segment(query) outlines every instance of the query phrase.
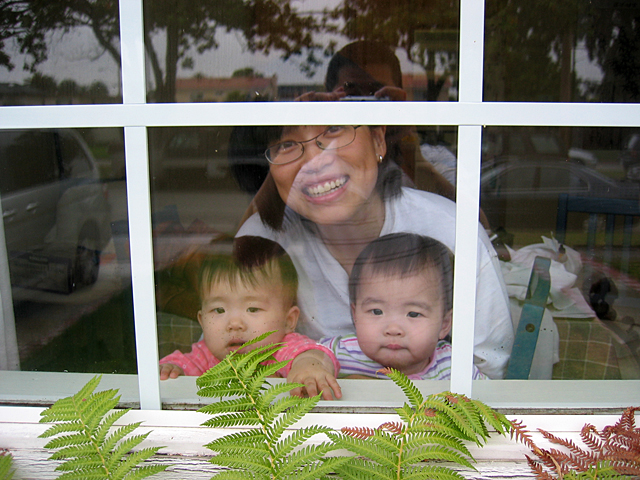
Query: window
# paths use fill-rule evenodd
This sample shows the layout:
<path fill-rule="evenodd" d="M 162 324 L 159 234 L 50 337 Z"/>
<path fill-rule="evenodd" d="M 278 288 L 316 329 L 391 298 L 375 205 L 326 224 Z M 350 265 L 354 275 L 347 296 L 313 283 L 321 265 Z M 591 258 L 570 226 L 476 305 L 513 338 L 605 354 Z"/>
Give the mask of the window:
<path fill-rule="evenodd" d="M 396 7 L 416 14 L 409 24 L 399 26 L 393 37 L 401 63 L 406 101 L 291 102 L 287 100 L 324 89 L 322 73 L 307 81 L 303 73 L 322 68 L 313 61 L 318 45 L 311 45 L 298 57 L 295 30 L 283 37 L 290 64 L 259 53 L 266 38 L 241 36 L 244 42 L 213 49 L 212 31 L 187 45 L 165 34 L 165 25 L 148 22 L 152 52 L 173 52 L 182 63 L 144 55 L 143 15 L 159 17 L 154 2 L 122 2 L 119 6 L 119 33 L 100 47 L 107 52 L 109 76 L 121 66 L 121 76 L 102 88 L 99 73 L 91 74 L 86 91 L 73 93 L 72 84 L 56 73 L 57 91 L 46 90 L 46 76 L 34 76 L 7 97 L 0 113 L 7 133 L 58 131 L 73 144 L 52 145 L 56 154 L 93 158 L 95 165 L 78 164 L 97 175 L 97 181 L 74 184 L 81 199 L 64 218 L 70 223 L 44 233 L 42 243 L 62 232 L 67 251 L 23 257 L 13 251 L 10 228 L 11 198 L 3 184 L 2 201 L 8 262 L 0 262 L 3 281 L 17 270 L 14 259 L 21 260 L 24 270 L 42 271 L 45 267 L 58 272 L 53 288 L 88 297 L 80 305 L 89 305 L 91 288 L 76 289 L 78 282 L 91 286 L 106 268 L 126 286 L 109 316 L 115 323 L 103 332 L 89 322 L 73 338 L 76 372 L 107 372 L 112 383 L 126 386 L 125 398 L 147 409 L 197 403 L 193 378 L 158 382 L 158 355 L 198 338 L 198 328 L 177 318 L 180 307 L 193 319 L 193 301 L 176 304 L 172 281 L 186 272 L 176 260 L 199 242 L 224 253 L 231 250 L 231 236 L 266 170 L 255 152 L 239 152 L 233 165 L 228 163 L 235 127 L 332 124 L 397 126 L 400 139 L 417 138 L 424 158 L 431 156 L 445 176 L 452 156 L 456 163 L 457 213 L 456 217 L 452 382 L 424 382 L 425 391 L 448 389 L 467 393 L 501 408 L 617 408 L 633 403 L 638 387 L 634 354 L 614 338 L 625 336 L 633 343 L 635 323 L 614 322 L 618 332 L 594 318 L 599 331 L 585 334 L 575 317 L 558 325 L 558 354 L 580 343 L 582 366 L 602 370 L 599 379 L 617 378 L 615 399 L 608 393 L 613 389 L 567 372 L 560 380 L 472 382 L 478 225 L 481 210 L 502 243 L 520 248 L 538 243 L 555 228 L 559 193 L 605 196 L 613 188 L 612 175 L 633 180 L 635 161 L 619 162 L 617 157 L 634 159 L 634 143 L 622 143 L 637 134 L 639 111 L 633 80 L 623 71 L 601 69 L 607 54 L 597 41 L 561 23 L 536 31 L 539 16 L 550 17 L 530 2 L 501 12 L 495 4 L 461 0 L 438 11 L 438 21 L 412 4 L 390 5 L 383 18 L 397 18 Z M 7 371 L 1 372 L 0 396 L 4 401 L 20 403 L 69 394 L 84 377 L 74 375 L 62 393 L 58 374 L 9 371 L 19 357 L 13 328 L 20 328 L 20 298 L 6 286 L 1 296 Z M 363 406 L 383 409 L 399 399 L 375 380 L 345 382 L 346 399 L 324 408 Z M 340 48 L 367 26 L 376 39 L 393 30 L 371 14 L 352 17 L 341 10 L 343 32 L 317 37 L 319 45 Z M 604 245 L 606 220 L 601 220 L 589 265 L 598 263 L 615 269 L 615 282 L 626 287 L 635 276 L 633 261 L 624 267 L 624 246 L 609 251 Z M 576 25 L 604 24 L 603 19 L 636 16 L 636 7 L 623 1 L 621 6 L 555 15 Z M 100 208 L 81 209 L 89 201 L 111 203 L 109 264 L 104 261 L 101 228 Z M 565 243 L 588 248 L 584 214 L 569 217 Z M 403 173 L 420 188 L 429 188 L 428 165 L 408 163 Z M 354 97 L 370 97 L 381 85 L 370 81 L 341 83 Z M 593 342 L 580 340 L 591 334 L 606 336 L 605 360 L 599 363 Z M 626 289 L 618 300 L 621 311 L 636 311 L 636 293 Z M 554 173 L 549 165 L 534 169 L 525 162 L 553 162 L 560 155 L 563 168 Z M 580 358 L 564 356 L 563 372 L 579 368 Z M 618 376 L 606 372 L 610 352 L 618 358 Z M 584 173 L 596 150 L 601 171 Z M 522 26 L 514 33 L 499 23 L 510 19 Z M 12 177 L 16 181 L 33 170 L 21 167 Z M 197 74 L 209 64 L 220 76 Z M 625 235 L 619 225 L 612 230 L 615 241 Z M 21 382 L 25 378 L 38 378 L 37 385 Z M 32 161 L 22 153 L 14 163 Z M 613 199 L 629 200 L 615 189 Z M 267 71 L 266 60 L 281 70 Z M 108 56 L 121 49 L 121 60 Z M 31 370 L 54 369 L 35 364 Z M 20 81 L 7 73 L 6 82 Z M 69 370 L 61 362 L 55 371 Z M 603 173 L 602 165 L 617 171 Z M 251 56 L 241 56 L 243 45 Z M 61 205 L 58 197 L 48 205 Z"/>

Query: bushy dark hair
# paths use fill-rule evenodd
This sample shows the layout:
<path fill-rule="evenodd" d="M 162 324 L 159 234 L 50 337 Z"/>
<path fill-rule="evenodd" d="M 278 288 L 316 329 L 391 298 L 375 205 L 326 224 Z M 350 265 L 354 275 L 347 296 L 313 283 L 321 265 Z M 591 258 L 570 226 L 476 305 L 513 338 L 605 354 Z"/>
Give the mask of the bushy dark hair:
<path fill-rule="evenodd" d="M 371 242 L 360 254 L 354 264 L 349 280 L 349 289 L 350 303 L 355 304 L 364 268 L 368 268 L 366 274 L 398 275 L 402 277 L 420 273 L 429 268 L 437 269 L 441 282 L 443 303 L 446 311 L 452 309 L 453 301 L 453 276 L 451 258 L 451 253 L 447 247 L 440 242 L 430 237 L 405 232 L 385 235 Z"/>
<path fill-rule="evenodd" d="M 198 289 L 201 301 L 205 298 L 213 284 L 220 282 L 228 282 L 230 286 L 241 285 L 254 288 L 263 284 L 281 283 L 285 302 L 289 305 L 297 305 L 298 276 L 292 260 L 280 245 L 273 241 L 262 237 L 252 236 L 244 236 L 235 238 L 232 255 L 210 255 L 203 260 L 200 268 Z"/>
<path fill-rule="evenodd" d="M 402 88 L 402 75 L 399 61 L 393 50 L 386 44 L 379 42 L 362 40 L 348 44 L 335 54 L 331 59 L 329 63 L 325 79 L 325 87 L 327 91 L 333 91 L 337 86 L 339 74 L 340 70 L 345 67 L 355 67 L 365 71 L 367 65 L 387 65 L 391 70 L 394 86 Z"/>

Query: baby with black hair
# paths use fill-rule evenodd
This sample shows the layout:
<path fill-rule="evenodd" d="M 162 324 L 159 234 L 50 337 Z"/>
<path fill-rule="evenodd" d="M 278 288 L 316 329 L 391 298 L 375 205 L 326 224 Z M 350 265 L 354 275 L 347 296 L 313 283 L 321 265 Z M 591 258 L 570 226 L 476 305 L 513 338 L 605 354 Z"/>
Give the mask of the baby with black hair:
<path fill-rule="evenodd" d="M 451 344 L 447 340 L 452 326 L 452 269 L 449 250 L 441 243 L 429 237 L 410 233 L 396 233 L 380 237 L 371 243 L 361 252 L 354 265 L 348 282 L 352 316 L 356 331 L 355 335 L 324 338 L 320 342 L 334 352 L 341 366 L 340 378 L 379 377 L 378 371 L 384 367 L 393 367 L 413 379 L 426 379 L 441 380 L 450 378 L 451 364 Z M 487 378 L 474 366 L 474 379 Z"/>

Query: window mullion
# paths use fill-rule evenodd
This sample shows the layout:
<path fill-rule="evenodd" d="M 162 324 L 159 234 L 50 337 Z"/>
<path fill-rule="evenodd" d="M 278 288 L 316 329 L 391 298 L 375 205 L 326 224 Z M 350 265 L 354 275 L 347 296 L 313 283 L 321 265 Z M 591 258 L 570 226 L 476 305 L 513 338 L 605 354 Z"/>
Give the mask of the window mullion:
<path fill-rule="evenodd" d="M 139 393 L 140 397 L 140 408 L 145 409 L 161 409 L 161 404 L 159 380 L 157 327 L 156 322 L 151 213 L 147 132 L 146 126 L 130 126 L 124 128 L 126 178 L 131 260 L 131 268 Z M 123 104 L 144 104 L 146 100 L 143 22 L 143 13 L 142 0 L 120 1 L 120 21 Z"/>
<path fill-rule="evenodd" d="M 473 365 L 474 325 L 476 308 L 477 248 L 479 208 L 479 191 L 481 140 L 481 126 L 460 125 L 458 131 L 458 149 L 456 213 L 456 235 L 454 287 L 452 373 L 451 390 L 461 393 L 472 395 L 472 371 Z M 460 9 L 459 100 L 465 102 L 482 102 L 483 49 L 484 35 L 484 0 L 461 0 Z"/>

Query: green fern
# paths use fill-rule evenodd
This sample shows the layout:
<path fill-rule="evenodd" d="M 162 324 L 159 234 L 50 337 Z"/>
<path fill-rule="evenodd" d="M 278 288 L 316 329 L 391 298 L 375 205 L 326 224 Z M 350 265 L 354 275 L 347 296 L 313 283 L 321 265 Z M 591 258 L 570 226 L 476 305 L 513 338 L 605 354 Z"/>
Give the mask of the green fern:
<path fill-rule="evenodd" d="M 230 479 L 294 479 L 301 480 L 322 478 L 349 459 L 345 457 L 325 458 L 326 454 L 336 448 L 328 441 L 302 447 L 306 441 L 319 434 L 329 434 L 333 431 L 329 427 L 313 426 L 299 429 L 290 435 L 286 435 L 286 430 L 308 413 L 318 402 L 320 395 L 308 399 L 282 395 L 301 385 L 294 383 L 279 383 L 272 385 L 266 382 L 266 378 L 274 374 L 288 362 L 275 362 L 273 355 L 283 344 L 270 344 L 242 354 L 233 351 L 219 363 L 197 379 L 198 392 L 200 396 L 221 399 L 198 410 L 215 416 L 202 425 L 217 428 L 244 427 L 248 430 L 227 435 L 211 442 L 205 446 L 218 454 L 210 462 L 231 469 L 216 475 L 217 480 Z M 244 345 L 252 345 L 266 338 L 271 331 Z"/>
<path fill-rule="evenodd" d="M 341 433 L 328 433 L 329 437 L 339 446 L 357 454 L 346 463 L 337 466 L 336 470 L 341 479 L 362 480 L 373 478 L 394 480 L 403 479 L 451 479 L 462 480 L 463 476 L 449 468 L 428 463 L 432 461 L 453 462 L 468 468 L 474 468 L 471 463 L 474 459 L 463 441 L 473 441 L 481 447 L 489 437 L 487 424 L 503 435 L 510 431 L 511 424 L 505 417 L 478 401 L 470 399 L 463 395 L 446 392 L 425 397 L 405 375 L 393 369 L 386 369 L 382 372 L 388 375 L 403 391 L 410 402 L 395 410 L 403 421 L 385 423 L 377 429 L 363 428 L 343 428 Z"/>
<path fill-rule="evenodd" d="M 83 479 L 110 480 L 136 480 L 148 477 L 166 469 L 168 467 L 156 465 L 136 466 L 156 453 L 161 447 L 145 448 L 129 454 L 130 450 L 140 444 L 151 432 L 141 435 L 129 436 L 142 422 L 138 422 L 112 429 L 113 424 L 131 409 L 113 411 L 121 397 L 115 396 L 118 390 L 110 390 L 93 393 L 101 379 L 100 375 L 91 379 L 79 392 L 72 396 L 58 400 L 49 408 L 41 413 L 41 423 L 56 423 L 39 436 L 43 438 L 55 437 L 45 445 L 45 448 L 58 450 L 49 459 L 66 460 L 55 469 L 66 472 L 57 478 L 65 480 Z"/>
<path fill-rule="evenodd" d="M 11 454 L 3 449 L 0 449 L 0 480 L 11 480 L 15 472 L 12 468 L 13 458 Z"/>

